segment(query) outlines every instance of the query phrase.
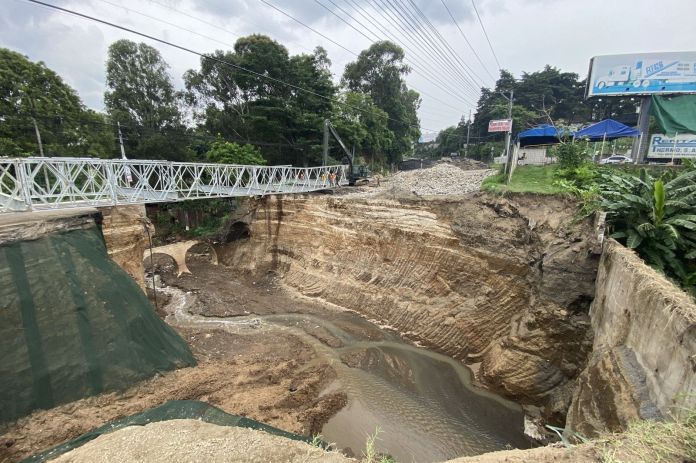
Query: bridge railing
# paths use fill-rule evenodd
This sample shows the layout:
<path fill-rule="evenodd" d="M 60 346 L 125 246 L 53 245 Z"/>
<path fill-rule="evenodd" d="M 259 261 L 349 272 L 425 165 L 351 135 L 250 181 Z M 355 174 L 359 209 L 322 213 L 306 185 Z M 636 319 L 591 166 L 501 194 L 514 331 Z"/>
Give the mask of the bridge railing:
<path fill-rule="evenodd" d="M 307 168 L 284 166 L 257 166 L 134 160 L 109 160 L 89 158 L 0 158 L 0 213 L 91 206 L 98 206 L 179 201 L 192 199 L 301 193 L 331 188 L 333 178 L 335 184 L 344 185 L 348 183 L 347 166 L 339 165 Z"/>

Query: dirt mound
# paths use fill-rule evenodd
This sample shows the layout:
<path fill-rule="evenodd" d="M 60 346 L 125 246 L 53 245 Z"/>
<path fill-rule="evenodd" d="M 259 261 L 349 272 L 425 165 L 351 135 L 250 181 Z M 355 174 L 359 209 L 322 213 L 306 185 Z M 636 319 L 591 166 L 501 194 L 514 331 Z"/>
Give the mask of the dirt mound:
<path fill-rule="evenodd" d="M 203 330 L 185 329 L 180 334 L 190 344 L 199 363 L 196 367 L 180 369 L 143 382 L 123 392 L 103 394 L 45 410 L 37 411 L 13 424 L 0 437 L 0 463 L 15 461 L 76 437 L 115 419 L 141 412 L 170 400 L 200 400 L 216 406 L 229 413 L 245 416 L 284 430 L 305 435 L 319 432 L 324 422 L 345 404 L 345 393 L 339 392 L 319 396 L 324 387 L 335 378 L 335 372 L 326 364 L 309 365 L 316 362 L 313 350 L 294 336 L 279 334 L 234 335 L 220 330 Z"/>
<path fill-rule="evenodd" d="M 213 463 L 234 461 L 240 463 L 251 462 L 306 462 L 339 463 L 355 461 L 333 452 L 328 452 L 303 442 L 294 441 L 260 431 L 237 427 L 219 426 L 195 420 L 170 420 L 146 425 L 128 427 L 102 436 L 53 460 L 57 463 L 137 462 L 160 463 L 202 461 Z"/>

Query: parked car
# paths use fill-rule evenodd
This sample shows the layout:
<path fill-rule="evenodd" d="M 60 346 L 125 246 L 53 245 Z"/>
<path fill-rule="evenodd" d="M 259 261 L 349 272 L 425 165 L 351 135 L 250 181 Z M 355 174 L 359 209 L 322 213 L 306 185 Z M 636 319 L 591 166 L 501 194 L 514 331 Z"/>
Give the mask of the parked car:
<path fill-rule="evenodd" d="M 598 162 L 601 164 L 631 164 L 635 162 L 629 157 L 622 155 L 614 155 L 607 158 L 603 159 Z"/>

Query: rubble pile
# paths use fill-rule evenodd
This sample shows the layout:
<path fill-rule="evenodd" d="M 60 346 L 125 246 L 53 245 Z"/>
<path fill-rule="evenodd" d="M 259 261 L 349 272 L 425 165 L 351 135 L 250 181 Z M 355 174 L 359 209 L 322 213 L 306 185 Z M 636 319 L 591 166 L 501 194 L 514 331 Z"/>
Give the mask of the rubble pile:
<path fill-rule="evenodd" d="M 456 195 L 479 191 L 483 179 L 495 173 L 492 169 L 473 170 L 464 170 L 454 165 L 447 163 L 440 163 L 431 168 L 400 172 L 393 177 L 391 183 L 399 186 L 399 189 L 407 190 L 419 196 L 442 195 Z"/>

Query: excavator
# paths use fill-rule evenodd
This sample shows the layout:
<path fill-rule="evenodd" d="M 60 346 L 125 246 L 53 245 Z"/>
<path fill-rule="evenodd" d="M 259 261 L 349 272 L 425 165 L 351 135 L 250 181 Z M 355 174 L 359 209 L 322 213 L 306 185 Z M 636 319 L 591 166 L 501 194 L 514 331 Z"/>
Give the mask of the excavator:
<path fill-rule="evenodd" d="M 342 160 L 342 164 L 349 166 L 348 171 L 348 183 L 350 186 L 354 186 L 360 181 L 368 181 L 371 174 L 367 166 L 365 165 L 354 165 L 354 154 L 349 151 L 338 134 L 335 128 L 331 123 L 329 119 L 325 119 L 324 122 L 323 145 L 323 164 L 324 166 L 328 164 L 329 137 L 331 133 L 341 147 L 345 154 Z"/>

